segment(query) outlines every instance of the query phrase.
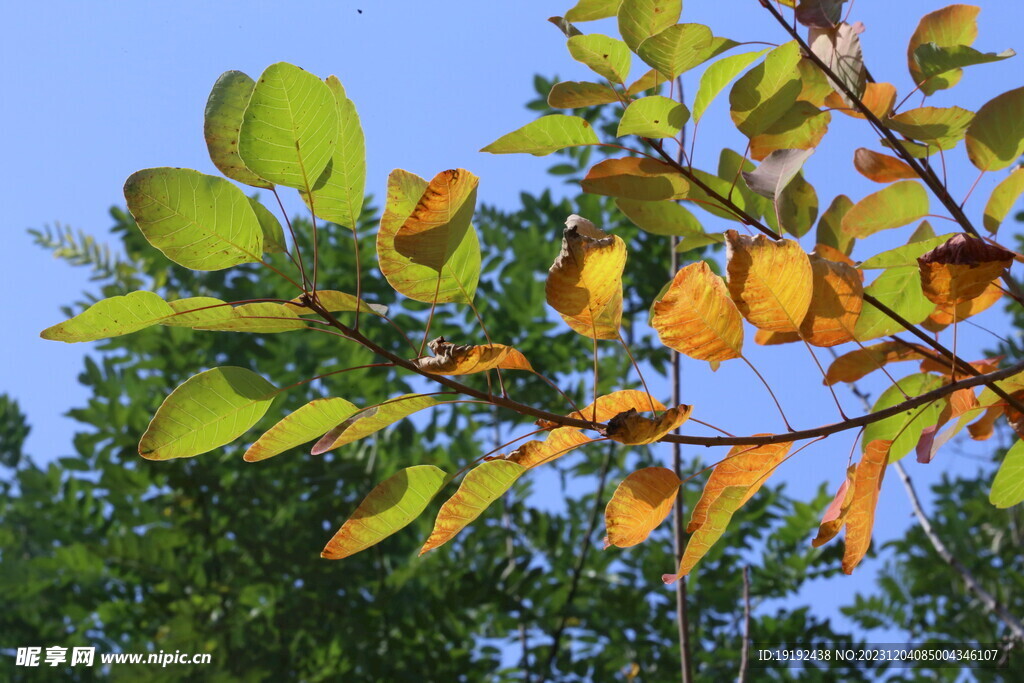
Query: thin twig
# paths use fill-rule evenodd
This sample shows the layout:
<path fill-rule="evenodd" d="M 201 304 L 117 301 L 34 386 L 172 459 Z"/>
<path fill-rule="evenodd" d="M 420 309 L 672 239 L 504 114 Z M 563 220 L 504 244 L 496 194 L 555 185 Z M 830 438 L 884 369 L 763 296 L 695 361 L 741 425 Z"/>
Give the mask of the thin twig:
<path fill-rule="evenodd" d="M 745 683 L 747 679 L 748 660 L 750 645 L 751 608 L 750 595 L 749 566 L 744 565 L 742 574 L 743 582 L 743 599 L 744 603 L 743 620 L 743 632 L 741 650 L 741 657 L 737 681 L 740 683 Z"/>

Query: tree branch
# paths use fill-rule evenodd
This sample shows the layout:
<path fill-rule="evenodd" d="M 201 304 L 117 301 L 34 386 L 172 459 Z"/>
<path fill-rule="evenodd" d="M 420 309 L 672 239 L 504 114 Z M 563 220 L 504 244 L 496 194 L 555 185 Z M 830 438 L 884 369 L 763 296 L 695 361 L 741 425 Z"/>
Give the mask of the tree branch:
<path fill-rule="evenodd" d="M 751 616 L 750 588 L 749 573 L 749 566 L 745 565 L 742 572 L 743 584 L 744 617 L 741 653 L 741 657 L 737 681 L 739 683 L 746 683 L 749 660 Z"/>

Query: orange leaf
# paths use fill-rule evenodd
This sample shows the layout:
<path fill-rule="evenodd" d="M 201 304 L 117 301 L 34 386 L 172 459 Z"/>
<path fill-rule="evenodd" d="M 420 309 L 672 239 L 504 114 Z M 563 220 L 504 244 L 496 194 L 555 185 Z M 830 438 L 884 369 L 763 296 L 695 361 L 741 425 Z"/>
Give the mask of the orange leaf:
<path fill-rule="evenodd" d="M 764 330 L 757 330 L 755 334 L 754 340 L 756 344 L 764 346 L 778 345 L 800 341 L 801 337 L 799 333 L 793 332 L 771 332 Z"/>
<path fill-rule="evenodd" d="M 992 281 L 999 277 L 1013 263 L 1013 253 L 999 246 L 960 233 L 917 259 L 922 277 L 922 288 L 926 298 L 939 305 L 952 306 L 975 299 L 983 294 Z"/>
<path fill-rule="evenodd" d="M 606 506 L 605 515 L 607 534 L 604 540 L 604 547 L 615 546 L 621 548 L 633 546 L 645 540 L 654 529 L 662 523 L 670 511 L 677 496 L 681 481 L 672 470 L 662 467 L 648 467 L 631 473 L 619 485 Z"/>
<path fill-rule="evenodd" d="M 884 119 L 891 112 L 895 102 L 897 93 L 895 87 L 888 83 L 867 83 L 864 94 L 861 99 L 870 111 L 879 119 Z M 833 91 L 825 100 L 825 105 L 852 117 L 862 119 L 866 118 L 858 109 L 848 107 L 844 102 L 842 96 Z"/>
<path fill-rule="evenodd" d="M 996 421 L 1004 412 L 1004 407 L 1001 405 L 996 405 L 988 408 L 977 421 L 967 426 L 970 435 L 973 440 L 982 441 L 990 439 L 994 432 L 994 425 Z"/>
<path fill-rule="evenodd" d="M 529 361 L 517 350 L 512 347 L 496 344 L 475 346 L 469 345 L 457 346 L 446 341 L 444 337 L 439 337 L 427 343 L 435 357 L 417 359 L 411 362 L 420 369 L 433 374 L 444 375 L 463 375 L 495 369 L 523 370 L 532 371 Z"/>
<path fill-rule="evenodd" d="M 847 514 L 845 548 L 842 566 L 843 572 L 850 575 L 866 554 L 870 546 L 873 524 L 883 476 L 888 462 L 891 440 L 875 440 L 868 444 L 861 460 L 856 467 L 853 484 L 853 499 Z"/>
<path fill-rule="evenodd" d="M 596 339 L 617 339 L 621 312 L 622 274 L 626 259 L 626 245 L 618 236 L 608 236 L 584 219 L 574 216 L 566 223 L 571 225 L 565 229 L 561 252 L 550 269 L 546 285 L 546 300 L 577 332 Z M 619 308 L 611 324 L 604 325 L 602 330 L 596 327 L 601 315 L 608 309 L 613 309 Z"/>
<path fill-rule="evenodd" d="M 729 291 L 739 310 L 747 320 L 757 327 L 768 331 L 797 332 L 810 306 L 813 287 L 813 273 L 808 256 L 796 241 L 788 240 L 773 241 L 762 235 L 753 238 L 741 235 L 734 229 L 726 232 L 728 260 Z"/>
<path fill-rule="evenodd" d="M 930 353 L 923 346 L 906 344 L 899 342 L 884 342 L 852 351 L 836 358 L 830 366 L 826 374 L 825 385 L 831 385 L 841 382 L 854 382 L 889 363 L 893 362 L 930 357 Z"/>
<path fill-rule="evenodd" d="M 857 467 L 852 465 L 847 470 L 846 478 L 827 509 L 822 519 L 817 536 L 812 540 L 812 546 L 817 548 L 834 538 L 845 524 L 854 495 L 854 475 Z"/>
<path fill-rule="evenodd" d="M 594 441 L 579 429 L 572 427 L 560 427 L 551 431 L 545 440 L 532 440 L 525 443 L 507 455 L 504 459 L 508 461 L 517 463 L 528 469 L 555 460 L 578 446 Z"/>
<path fill-rule="evenodd" d="M 834 247 L 827 244 L 819 243 L 815 245 L 814 253 L 822 258 L 832 261 L 845 264 L 851 266 L 856 266 L 856 262 L 845 253 Z M 864 278 L 863 272 L 858 271 L 861 282 Z"/>
<path fill-rule="evenodd" d="M 901 160 L 891 156 L 873 151 L 866 148 L 859 148 L 855 151 L 854 162 L 855 169 L 870 180 L 880 183 L 887 183 L 902 179 L 914 179 L 918 177 L 911 167 Z"/>
<path fill-rule="evenodd" d="M 435 176 L 424 191 L 412 212 L 395 234 L 394 243 L 395 249 L 413 262 L 440 272 L 459 246 L 469 226 L 475 206 L 479 178 L 464 169 L 443 171 Z"/>
<path fill-rule="evenodd" d="M 588 193 L 644 201 L 653 201 L 684 198 L 689 190 L 689 184 L 683 175 L 667 164 L 653 159 L 638 157 L 628 157 L 616 159 L 605 159 L 591 168 L 581 183 L 582 190 Z"/>
<path fill-rule="evenodd" d="M 656 419 L 640 416 L 634 408 L 618 414 L 609 420 L 605 434 L 611 440 L 628 445 L 644 445 L 658 441 L 671 431 L 677 428 L 687 421 L 693 409 L 693 405 L 680 405 L 668 410 Z"/>
<path fill-rule="evenodd" d="M 863 285 L 858 271 L 849 265 L 824 259 L 816 255 L 810 255 L 813 277 L 813 292 L 810 306 L 800 328 L 801 335 L 810 344 L 821 347 L 829 347 L 854 340 L 854 329 L 863 304 Z"/>
<path fill-rule="evenodd" d="M 771 473 L 783 460 L 792 446 L 792 442 L 757 446 L 735 445 L 729 452 L 724 460 L 715 467 L 706 484 L 701 497 L 693 510 L 687 529 L 687 533 L 692 533 L 706 521 L 711 506 L 727 487 L 742 487 L 745 492 L 740 502 L 740 506 L 756 493 Z"/>
<path fill-rule="evenodd" d="M 692 358 L 712 362 L 741 357 L 743 339 L 742 318 L 721 277 L 713 273 L 705 261 L 698 261 L 679 270 L 665 294 L 654 305 L 651 323 L 663 344 Z"/>
<path fill-rule="evenodd" d="M 596 418 L 595 414 L 595 403 L 592 402 L 578 412 L 574 412 L 569 416 L 577 419 L 600 422 L 606 422 L 617 414 L 633 409 L 639 412 L 649 412 L 653 409 L 657 411 L 663 411 L 667 409 L 662 403 L 645 392 L 634 390 L 621 390 L 596 398 Z"/>
<path fill-rule="evenodd" d="M 966 414 L 980 412 L 982 408 L 972 388 L 965 388 L 953 392 L 947 399 L 944 407 L 937 420 L 935 425 L 931 425 L 922 430 L 921 436 L 916 446 L 917 461 L 925 464 L 931 462 L 938 450 L 962 428 L 962 421 L 939 435 L 939 430 L 952 419 L 960 417 Z"/>
<path fill-rule="evenodd" d="M 920 368 L 920 372 L 924 373 L 928 372 L 950 376 L 952 365 L 946 358 L 937 359 L 939 358 L 930 357 L 922 361 Z M 970 365 L 976 369 L 980 374 L 986 374 L 997 370 L 1001 361 L 1006 356 L 998 356 L 998 357 L 971 362 Z M 962 377 L 964 373 L 958 370 L 960 376 Z"/>
<path fill-rule="evenodd" d="M 688 541 L 676 574 L 666 574 L 662 576 L 663 583 L 670 584 L 687 575 L 717 540 L 721 537 L 733 515 L 745 501 L 746 486 L 728 486 L 721 490 L 720 494 L 710 505 L 700 526 L 694 530 Z"/>
<path fill-rule="evenodd" d="M 953 323 L 955 309 L 955 321 L 961 321 L 988 309 L 1002 298 L 1004 292 L 999 285 L 993 282 L 976 298 L 958 304 L 954 307 L 949 305 L 937 307 L 922 324 L 924 328 L 932 332 L 939 332 Z"/>

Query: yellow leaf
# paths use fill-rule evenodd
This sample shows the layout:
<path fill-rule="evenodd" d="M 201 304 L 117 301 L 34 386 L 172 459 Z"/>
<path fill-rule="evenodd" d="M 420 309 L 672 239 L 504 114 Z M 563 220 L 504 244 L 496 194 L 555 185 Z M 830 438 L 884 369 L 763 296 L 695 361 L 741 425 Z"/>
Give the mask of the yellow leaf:
<path fill-rule="evenodd" d="M 499 344 L 482 345 L 478 346 L 467 345 L 457 346 L 446 341 L 444 337 L 439 337 L 427 343 L 434 357 L 420 358 L 412 361 L 419 369 L 433 374 L 444 375 L 465 375 L 495 369 L 503 369 L 532 371 L 532 367 L 522 353 L 512 347 Z"/>
<path fill-rule="evenodd" d="M 743 505 L 746 488 L 742 486 L 726 486 L 708 508 L 706 516 L 700 526 L 694 530 L 688 541 L 676 574 L 666 574 L 662 576 L 663 583 L 670 584 L 687 575 L 717 540 L 721 537 L 733 515 Z"/>
<path fill-rule="evenodd" d="M 993 281 L 999 277 L 1013 263 L 1013 253 L 1003 248 L 960 233 L 918 258 L 923 292 L 927 298 L 938 305 L 950 307 L 980 297 Z"/>
<path fill-rule="evenodd" d="M 783 332 L 797 332 L 810 306 L 813 288 L 813 275 L 809 258 L 797 242 L 790 240 L 773 241 L 760 234 L 756 238 L 740 235 L 733 229 L 726 233 L 728 252 L 729 291 L 739 310 L 747 320 L 760 329 Z"/>
<path fill-rule="evenodd" d="M 521 465 L 527 469 L 555 460 L 577 447 L 593 441 L 580 430 L 573 427 L 560 427 L 551 431 L 545 440 L 532 440 L 527 442 L 507 455 L 504 459 Z"/>
<path fill-rule="evenodd" d="M 875 440 L 868 444 L 861 460 L 857 465 L 852 486 L 854 490 L 850 508 L 847 514 L 845 548 L 842 564 L 843 572 L 850 575 L 866 554 L 870 546 L 875 513 L 885 470 L 888 463 L 891 440 Z"/>
<path fill-rule="evenodd" d="M 918 177 L 911 167 L 904 162 L 894 157 L 873 151 L 866 148 L 859 148 L 855 151 L 854 162 L 855 169 L 870 180 L 880 183 L 887 183 L 902 179 L 913 179 Z"/>
<path fill-rule="evenodd" d="M 813 275 L 813 290 L 811 304 L 800 328 L 801 335 L 810 344 L 821 347 L 829 347 L 854 340 L 854 329 L 863 304 L 863 285 L 858 271 L 847 264 L 831 261 L 812 254 L 810 258 Z"/>
<path fill-rule="evenodd" d="M 895 103 L 897 92 L 894 86 L 888 83 L 867 83 L 861 100 L 872 113 L 879 119 L 884 119 L 892 110 Z M 825 105 L 852 117 L 862 119 L 867 118 L 858 109 L 849 106 L 843 101 L 843 97 L 836 92 L 832 92 L 825 98 Z"/>
<path fill-rule="evenodd" d="M 712 362 L 741 357 L 743 340 L 742 318 L 721 277 L 713 273 L 706 261 L 698 261 L 679 270 L 665 294 L 654 304 L 651 323 L 663 344 L 692 358 Z"/>
<path fill-rule="evenodd" d="M 800 341 L 801 337 L 800 333 L 792 332 L 771 332 L 764 330 L 757 330 L 754 338 L 755 344 L 763 346 L 781 345 Z"/>
<path fill-rule="evenodd" d="M 824 384 L 831 385 L 841 382 L 854 382 L 892 362 L 925 358 L 931 355 L 925 347 L 893 341 L 881 343 L 857 349 L 836 358 L 828 368 Z"/>
<path fill-rule="evenodd" d="M 649 467 L 632 472 L 619 485 L 606 506 L 605 519 L 607 534 L 604 540 L 604 547 L 613 546 L 623 548 L 636 545 L 645 540 L 653 530 L 662 523 L 669 513 L 678 494 L 681 481 L 672 470 L 662 467 Z"/>
<path fill-rule="evenodd" d="M 394 239 L 394 249 L 414 263 L 428 267 L 439 272 L 455 253 L 469 229 L 476 201 L 476 195 L 479 179 L 471 173 L 463 169 L 443 171 L 434 177 L 423 192 L 413 210 L 395 234 Z"/>
<path fill-rule="evenodd" d="M 818 534 L 812 542 L 812 546 L 817 548 L 834 538 L 845 524 L 854 497 L 854 475 L 857 467 L 852 465 L 847 470 L 846 477 L 826 511 L 819 526 Z"/>
<path fill-rule="evenodd" d="M 962 69 L 955 69 L 926 79 L 915 53 L 918 47 L 927 43 L 933 43 L 938 47 L 954 47 L 960 45 L 971 45 L 977 36 L 977 16 L 980 11 L 979 7 L 962 4 L 953 4 L 923 16 L 908 44 L 907 56 L 909 70 L 914 83 L 920 85 L 922 92 L 926 95 L 930 95 L 939 90 L 950 88 L 958 82 L 962 75 Z"/>
<path fill-rule="evenodd" d="M 617 414 L 633 409 L 641 413 L 651 411 L 653 405 L 654 410 L 663 411 L 667 409 L 661 402 L 644 392 L 636 390 L 621 390 L 596 398 L 596 418 L 595 414 L 595 403 L 589 404 L 578 412 L 574 412 L 569 416 L 577 419 L 600 422 L 606 422 Z"/>
<path fill-rule="evenodd" d="M 693 409 L 693 405 L 680 405 L 668 410 L 656 419 L 641 417 L 634 408 L 618 414 L 609 420 L 606 435 L 611 440 L 628 445 L 643 445 L 656 442 L 681 425 L 688 419 Z"/>

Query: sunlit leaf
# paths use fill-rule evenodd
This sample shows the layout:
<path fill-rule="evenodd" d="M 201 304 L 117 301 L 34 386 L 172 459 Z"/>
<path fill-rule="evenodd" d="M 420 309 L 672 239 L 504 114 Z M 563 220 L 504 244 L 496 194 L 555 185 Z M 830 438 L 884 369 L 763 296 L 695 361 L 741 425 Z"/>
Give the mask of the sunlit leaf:
<path fill-rule="evenodd" d="M 627 157 L 618 159 L 605 159 L 591 168 L 581 183 L 582 190 L 589 193 L 641 201 L 653 201 L 685 197 L 689 192 L 690 186 L 685 177 L 668 164 L 653 159 L 638 157 Z"/>
<path fill-rule="evenodd" d="M 394 249 L 415 264 L 425 266 L 440 274 L 459 249 L 471 227 L 479 179 L 471 173 L 463 169 L 442 171 L 436 175 L 426 187 L 412 211 L 394 235 Z"/>
<path fill-rule="evenodd" d="M 444 471 L 429 465 L 419 465 L 401 470 L 376 486 L 359 505 L 350 517 L 329 541 L 321 554 L 322 558 L 337 560 L 350 556 L 378 543 L 406 526 L 418 517 L 445 484 L 446 476 Z"/>
<path fill-rule="evenodd" d="M 704 230 L 696 217 L 684 207 L 677 203 L 669 200 L 659 201 L 641 201 L 622 198 L 615 199 L 616 207 L 639 228 L 651 234 L 666 236 L 676 235 L 681 236 L 702 234 Z"/>
<path fill-rule="evenodd" d="M 914 449 L 924 429 L 935 424 L 942 409 L 941 402 L 932 402 L 866 425 L 863 433 L 862 444 L 867 448 L 873 441 L 882 439 L 892 441 L 889 451 L 891 461 L 898 460 Z M 872 408 L 872 412 L 877 412 L 903 402 L 907 396 L 914 397 L 938 388 L 943 384 L 942 378 L 931 374 L 921 373 L 898 379 L 898 386 L 894 385 L 881 394 Z"/>
<path fill-rule="evenodd" d="M 192 327 L 225 321 L 235 316 L 235 311 L 234 307 L 219 299 L 208 297 L 190 297 L 169 302 L 170 307 L 174 310 L 174 315 L 161 321 L 163 326 L 184 327 Z"/>
<path fill-rule="evenodd" d="M 929 202 L 927 192 L 923 186 L 918 182 L 908 180 L 895 183 L 859 201 L 847 212 L 842 221 L 842 231 L 854 237 L 863 238 L 883 230 L 902 226 L 921 218 L 929 213 Z"/>
<path fill-rule="evenodd" d="M 692 358 L 713 362 L 741 357 L 743 340 L 742 318 L 721 277 L 713 273 L 705 261 L 699 261 L 679 269 L 666 293 L 654 303 L 651 325 L 657 332 L 662 343 Z"/>
<path fill-rule="evenodd" d="M 862 50 L 858 35 L 864 26 L 841 23 L 833 28 L 810 28 L 808 38 L 812 52 L 825 64 L 839 81 L 834 83 L 830 76 L 829 81 L 833 88 L 848 105 L 853 104 L 848 99 L 844 90 L 850 91 L 858 98 L 864 93 L 867 80 L 867 72 L 864 66 Z"/>
<path fill-rule="evenodd" d="M 868 110 L 878 119 L 885 119 L 892 111 L 896 101 L 897 91 L 893 85 L 888 83 L 872 83 L 868 82 L 865 87 L 861 100 Z M 866 119 L 865 115 L 851 103 L 847 103 L 839 93 L 833 92 L 826 97 L 824 104 L 854 118 Z"/>
<path fill-rule="evenodd" d="M 693 405 L 680 405 L 669 409 L 656 418 L 648 418 L 641 415 L 634 408 L 618 414 L 609 420 L 605 435 L 613 441 L 627 445 L 646 445 L 658 441 L 687 421 L 693 409 Z"/>
<path fill-rule="evenodd" d="M 657 94 L 663 85 L 669 81 L 667 77 L 660 73 L 655 69 L 650 69 L 643 75 L 626 88 L 625 92 L 627 96 L 632 97 L 644 92 L 653 91 L 653 94 Z"/>
<path fill-rule="evenodd" d="M 921 323 L 922 327 L 932 332 L 940 332 L 955 321 L 959 322 L 990 308 L 1003 297 L 1003 289 L 996 283 L 992 283 L 978 297 L 954 306 L 939 306 Z"/>
<path fill-rule="evenodd" d="M 855 490 L 855 477 L 856 465 L 851 465 L 847 470 L 846 478 L 838 490 L 833 500 L 824 513 L 817 535 L 812 542 L 812 546 L 816 548 L 826 543 L 836 536 L 845 524 L 852 503 Z"/>
<path fill-rule="evenodd" d="M 981 107 L 968 129 L 966 135 L 966 145 L 969 158 L 976 167 L 984 171 L 994 171 L 1004 169 L 1015 163 L 1024 152 L 1024 86 L 1004 93 L 991 100 Z"/>
<path fill-rule="evenodd" d="M 916 53 L 920 46 L 930 43 L 939 48 L 971 45 L 977 37 L 977 16 L 980 11 L 979 7 L 961 4 L 954 4 L 923 16 L 909 43 L 907 53 L 908 65 L 911 77 L 925 95 L 930 95 L 938 91 L 952 87 L 961 79 L 962 72 L 959 68 L 929 78 L 923 71 Z"/>
<path fill-rule="evenodd" d="M 325 83 L 315 76 L 291 64 L 280 62 L 270 66 L 261 74 L 251 95 L 240 126 L 238 148 L 239 154 L 248 169 L 269 182 L 303 190 L 312 189 L 331 159 L 338 141 L 338 111 L 334 95 Z"/>
<path fill-rule="evenodd" d="M 243 457 L 246 462 L 261 461 L 289 450 L 321 436 L 329 430 L 358 411 L 358 407 L 343 398 L 314 399 L 283 418 L 248 448 Z"/>
<path fill-rule="evenodd" d="M 670 584 L 689 574 L 699 561 L 722 536 L 732 517 L 745 500 L 746 488 L 741 486 L 727 486 L 708 508 L 704 521 L 690 536 L 676 573 L 662 575 L 663 583 Z"/>
<path fill-rule="evenodd" d="M 989 497 L 990 503 L 999 508 L 1007 508 L 1024 501 L 1024 441 L 1017 440 L 1007 452 L 993 480 Z"/>
<path fill-rule="evenodd" d="M 565 18 L 570 21 L 580 22 L 596 20 L 615 16 L 618 10 L 621 0 L 579 0 L 573 8 L 569 9 L 566 13 Z"/>
<path fill-rule="evenodd" d="M 277 333 L 306 328 L 307 323 L 300 318 L 293 308 L 286 305 L 270 302 L 259 302 L 234 306 L 229 316 L 212 316 L 206 321 L 195 321 L 191 326 L 195 329 L 213 331 L 224 331 L 266 333 Z"/>
<path fill-rule="evenodd" d="M 774 214 L 767 215 L 767 222 L 779 230 L 798 238 L 806 234 L 813 226 L 818 214 L 818 201 L 817 194 L 814 188 L 804 177 L 803 173 L 799 172 L 774 201 Z"/>
<path fill-rule="evenodd" d="M 406 394 L 373 406 L 362 409 L 331 429 L 316 443 L 311 451 L 312 455 L 318 455 L 355 441 L 381 430 L 414 413 L 439 404 L 437 399 L 430 396 L 415 394 Z"/>
<path fill-rule="evenodd" d="M 613 89 L 605 85 L 589 82 L 568 81 L 556 83 L 552 88 L 548 96 L 547 103 L 553 108 L 561 109 L 586 107 L 620 101 L 619 97 Z"/>
<path fill-rule="evenodd" d="M 769 51 L 765 49 L 757 52 L 739 54 L 717 60 L 707 67 L 701 77 L 699 85 L 693 104 L 693 121 L 699 121 L 710 104 L 732 80 L 751 64 Z"/>
<path fill-rule="evenodd" d="M 213 450 L 234 440 L 253 427 L 266 412 L 278 391 L 271 383 L 248 369 L 236 367 L 218 367 L 195 375 L 176 388 L 161 404 L 140 441 L 138 451 L 142 457 L 152 460 L 164 460 L 193 456 Z"/>
<path fill-rule="evenodd" d="M 470 374 L 495 369 L 511 369 L 532 371 L 530 364 L 520 352 L 512 347 L 499 344 L 494 344 L 475 346 L 469 345 L 457 346 L 446 341 L 443 336 L 430 341 L 427 345 L 435 356 L 420 358 L 412 362 L 421 370 L 433 374 L 454 376 Z"/>
<path fill-rule="evenodd" d="M 942 108 L 936 107 L 923 107 L 906 111 L 884 120 L 886 126 L 909 138 L 943 150 L 952 149 L 964 136 L 974 116 L 973 112 L 955 106 Z"/>
<path fill-rule="evenodd" d="M 645 40 L 638 46 L 637 53 L 641 59 L 660 73 L 672 79 L 705 61 L 713 45 L 714 37 L 710 28 L 701 24 L 676 24 L 666 28 L 655 35 Z"/>
<path fill-rule="evenodd" d="M 698 181 L 719 196 L 730 198 L 731 202 L 741 211 L 748 213 L 757 212 L 759 206 L 750 203 L 751 198 L 758 203 L 764 201 L 752 192 L 738 192 L 734 189 L 743 179 L 738 175 L 728 180 L 693 167 L 691 171 Z M 691 202 L 696 206 L 714 215 L 730 220 L 742 222 L 733 209 L 723 204 L 695 182 L 690 185 L 683 199 Z"/>
<path fill-rule="evenodd" d="M 836 358 L 828 368 L 824 384 L 831 385 L 840 382 L 855 382 L 890 363 L 909 360 L 917 360 L 928 356 L 930 352 L 925 347 L 892 341 L 859 348 Z"/>
<path fill-rule="evenodd" d="M 503 136 L 480 150 L 494 154 L 527 153 L 537 156 L 543 156 L 561 149 L 575 146 L 600 144 L 598 137 L 589 123 L 581 117 L 557 114 L 541 117 L 510 133 Z"/>
<path fill-rule="evenodd" d="M 947 241 L 918 258 L 922 282 L 922 290 L 928 299 L 940 306 L 951 307 L 978 297 L 986 290 L 992 281 L 1000 277 L 1013 262 L 1013 252 L 978 238 L 971 237 L 959 232 Z"/>
<path fill-rule="evenodd" d="M 256 84 L 252 78 L 240 71 L 225 71 L 215 83 L 207 101 L 204 118 L 204 135 L 210 157 L 215 166 L 227 177 L 251 186 L 269 189 L 273 186 L 248 169 L 242 161 L 238 153 L 239 133 L 245 109 Z"/>
<path fill-rule="evenodd" d="M 935 236 L 919 241 L 912 241 L 906 245 L 878 253 L 860 264 L 860 268 L 864 270 L 879 269 L 886 269 L 896 267 L 918 267 L 917 259 L 924 254 L 952 238 L 957 233 L 947 233 L 940 236 Z"/>
<path fill-rule="evenodd" d="M 262 229 L 248 199 L 237 186 L 222 178 L 205 175 L 193 170 L 176 168 L 152 168 L 135 172 L 127 180 L 123 189 L 128 208 L 146 239 L 175 263 L 194 270 L 219 270 L 243 263 L 260 262 L 263 251 Z"/>
<path fill-rule="evenodd" d="M 666 407 L 657 399 L 644 392 L 635 390 L 621 390 L 605 395 L 599 396 L 596 403 L 589 404 L 578 412 L 574 412 L 569 416 L 578 419 L 599 422 L 605 422 L 618 414 L 632 410 L 642 413 L 653 410 L 666 411 Z"/>
<path fill-rule="evenodd" d="M 604 547 L 614 546 L 621 548 L 634 546 L 645 540 L 653 530 L 659 526 L 668 515 L 677 496 L 681 482 L 672 470 L 662 467 L 648 467 L 630 473 L 617 487 L 605 509 L 605 520 L 607 531 L 604 541 Z"/>
<path fill-rule="evenodd" d="M 917 179 L 917 175 L 911 167 L 901 160 L 894 157 L 876 152 L 866 148 L 858 148 L 854 155 L 854 165 L 856 170 L 870 180 L 880 183 L 888 183 L 903 179 Z"/>
<path fill-rule="evenodd" d="M 790 41 L 770 51 L 763 62 L 749 71 L 736 82 L 730 92 L 730 104 L 732 120 L 740 131 L 749 137 L 763 133 L 792 107 L 801 91 L 801 85 L 797 66 L 801 58 L 798 43 Z"/>
<path fill-rule="evenodd" d="M 726 233 L 729 256 L 727 267 L 729 291 L 741 314 L 756 327 L 771 331 L 798 331 L 810 305 L 813 288 L 812 269 L 807 255 L 796 241 L 788 240 L 771 241 L 766 236 L 748 237 L 731 230 Z"/>
<path fill-rule="evenodd" d="M 682 0 L 621 0 L 617 13 L 619 31 L 623 39 L 634 52 L 644 40 L 675 24 L 679 20 L 682 7 Z"/>
<path fill-rule="evenodd" d="M 827 260 L 811 254 L 810 258 L 813 275 L 813 292 L 810 306 L 800 328 L 801 336 L 810 344 L 822 347 L 829 347 L 854 340 L 854 331 L 863 303 L 863 289 L 860 276 L 855 268 L 843 263 Z"/>
<path fill-rule="evenodd" d="M 889 450 L 890 442 L 883 440 L 871 441 L 865 449 L 862 459 L 856 466 L 853 483 L 853 497 L 847 514 L 845 544 L 842 566 L 843 572 L 850 575 L 866 554 L 870 546 L 875 514 L 882 481 L 889 458 Z"/>
<path fill-rule="evenodd" d="M 842 221 L 846 214 L 853 206 L 852 200 L 845 195 L 838 195 L 831 203 L 819 220 L 816 232 L 816 242 L 833 248 L 847 255 L 851 253 L 855 239 L 841 229 Z"/>
<path fill-rule="evenodd" d="M 47 328 L 40 333 L 40 337 L 44 339 L 67 342 L 86 342 L 130 333 L 157 324 L 174 315 L 175 311 L 156 293 L 145 291 L 136 291 L 123 296 L 116 296 L 101 300 L 91 305 L 87 309 L 70 319 Z"/>
<path fill-rule="evenodd" d="M 985 207 L 983 222 L 985 228 L 991 233 L 996 233 L 1000 225 L 1011 209 L 1017 202 L 1024 190 L 1024 167 L 1017 167 L 995 187 Z"/>
<path fill-rule="evenodd" d="M 926 298 L 922 290 L 920 276 L 916 268 L 910 267 L 897 267 L 887 269 L 865 289 L 865 293 L 874 297 L 912 324 L 916 324 L 924 321 L 935 308 L 935 304 Z M 855 329 L 857 340 L 863 342 L 903 331 L 904 327 L 870 303 L 865 302 Z"/>
<path fill-rule="evenodd" d="M 955 391 L 949 395 L 934 425 L 925 427 L 916 446 L 917 459 L 919 463 L 926 464 L 932 461 L 939 449 L 961 430 L 965 423 L 983 410 L 978 401 L 973 388 L 963 388 Z M 940 433 L 941 428 L 954 418 L 959 418 L 967 415 L 966 420 L 962 420 Z"/>
<path fill-rule="evenodd" d="M 616 84 L 624 84 L 629 74 L 631 62 L 631 55 L 629 47 L 622 41 L 599 34 L 589 34 L 570 37 L 567 44 L 570 53 L 573 58 L 582 63 L 601 76 Z"/>
<path fill-rule="evenodd" d="M 576 447 L 592 442 L 593 439 L 585 435 L 581 430 L 571 427 L 558 427 L 550 432 L 545 440 L 532 440 L 525 443 L 507 455 L 504 459 L 521 465 L 526 468 L 531 468 L 548 463 L 561 457 Z"/>
<path fill-rule="evenodd" d="M 247 197 L 249 203 L 256 216 L 260 226 L 263 238 L 263 250 L 268 253 L 280 253 L 286 251 L 286 244 L 283 229 L 277 218 L 263 204 L 253 197 Z"/>
<path fill-rule="evenodd" d="M 620 137 L 627 135 L 636 135 L 648 138 L 663 138 L 677 136 L 689 117 L 689 113 L 685 106 L 670 99 L 659 95 L 653 95 L 633 101 L 626 109 L 621 118 L 616 135 Z"/>
<path fill-rule="evenodd" d="M 914 50 L 913 57 L 922 75 L 927 79 L 952 71 L 958 71 L 964 67 L 1001 61 L 1016 55 L 1014 50 L 1008 49 L 1000 53 L 983 53 L 966 45 L 958 45 L 941 47 L 933 43 L 924 43 Z"/>
<path fill-rule="evenodd" d="M 805 101 L 797 101 L 790 110 L 785 113 L 762 133 L 751 138 L 750 143 L 750 155 L 755 161 L 764 159 L 775 151 L 796 150 L 813 150 L 820 142 L 826 133 L 831 120 L 831 113 L 822 111 Z"/>
<path fill-rule="evenodd" d="M 319 304 L 330 312 L 351 312 L 357 310 L 357 300 L 354 295 L 335 290 L 318 290 L 316 294 Z M 359 308 L 360 312 L 370 313 L 380 316 L 387 315 L 388 307 L 361 300 Z M 293 300 L 292 304 L 284 304 L 299 314 L 309 314 L 313 312 L 307 307 L 299 305 L 304 297 L 300 296 Z"/>
<path fill-rule="evenodd" d="M 482 514 L 488 506 L 503 495 L 528 468 L 519 464 L 500 459 L 482 463 L 469 471 L 462 481 L 457 492 L 441 506 L 432 531 L 419 553 L 421 555 L 446 543 Z"/>

